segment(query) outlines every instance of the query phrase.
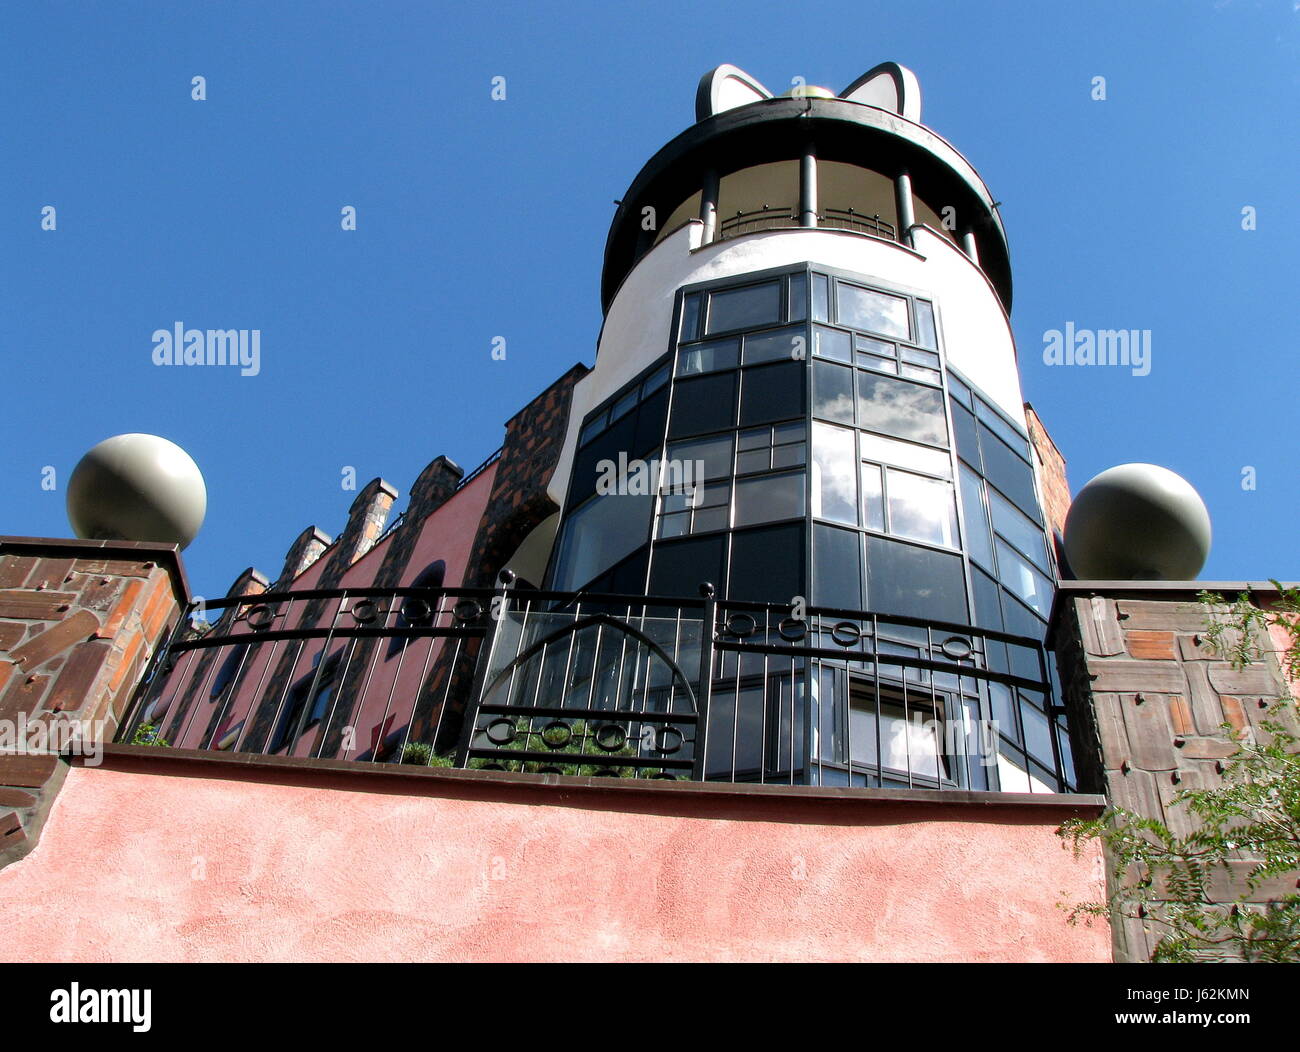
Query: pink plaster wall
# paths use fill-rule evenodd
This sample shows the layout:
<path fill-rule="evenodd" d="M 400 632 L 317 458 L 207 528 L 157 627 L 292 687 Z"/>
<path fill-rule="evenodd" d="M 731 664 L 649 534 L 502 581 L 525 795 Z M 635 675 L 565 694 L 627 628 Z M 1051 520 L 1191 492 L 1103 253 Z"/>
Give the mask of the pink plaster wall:
<path fill-rule="evenodd" d="M 1100 894 L 1100 860 L 1095 853 L 1076 861 L 1054 833 L 1062 813 L 1025 806 L 986 806 L 610 792 L 424 778 L 411 790 L 386 780 L 384 792 L 357 790 L 355 776 L 334 787 L 124 770 L 73 768 L 35 851 L 0 874 L 0 957 L 5 960 L 172 961 L 540 961 L 739 960 L 766 961 L 1108 961 L 1110 936 L 1104 925 L 1070 927 L 1055 904 Z"/>

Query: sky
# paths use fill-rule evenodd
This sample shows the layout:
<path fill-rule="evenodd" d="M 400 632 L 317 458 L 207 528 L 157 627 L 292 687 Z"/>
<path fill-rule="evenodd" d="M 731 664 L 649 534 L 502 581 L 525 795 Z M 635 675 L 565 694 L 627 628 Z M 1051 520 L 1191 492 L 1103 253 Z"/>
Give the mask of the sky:
<path fill-rule="evenodd" d="M 969 158 L 1002 206 L 1015 280 L 1013 319 L 1025 391 L 1065 455 L 1073 490 L 1111 465 L 1146 460 L 1183 474 L 1205 498 L 1215 529 L 1204 580 L 1300 580 L 1300 445 L 1296 433 L 1300 51 L 1299 0 L 1072 3 L 1011 2 L 627 3 L 261 3 L 4 3 L 0 21 L 0 534 L 69 537 L 63 487 L 83 452 L 123 431 L 162 434 L 191 453 L 207 480 L 208 519 L 184 555 L 195 594 L 216 597 L 250 564 L 274 579 L 293 538 L 310 524 L 336 536 L 355 494 L 343 485 L 383 475 L 404 496 L 423 466 L 442 453 L 471 470 L 500 445 L 505 421 L 573 363 L 594 361 L 602 251 L 616 202 L 658 147 L 691 124 L 698 77 L 724 61 L 742 67 L 779 95 L 798 79 L 839 91 L 880 61 L 900 61 L 920 77 L 925 122 Z M 155 366 L 152 333 L 175 326 L 261 330 L 260 371 Z M 1075 328 L 1151 330 L 1151 370 L 1045 364 L 1044 332 Z M 343 230 L 344 207 L 356 209 L 356 230 Z M 46 206 L 54 207 L 55 230 L 41 229 Z"/>

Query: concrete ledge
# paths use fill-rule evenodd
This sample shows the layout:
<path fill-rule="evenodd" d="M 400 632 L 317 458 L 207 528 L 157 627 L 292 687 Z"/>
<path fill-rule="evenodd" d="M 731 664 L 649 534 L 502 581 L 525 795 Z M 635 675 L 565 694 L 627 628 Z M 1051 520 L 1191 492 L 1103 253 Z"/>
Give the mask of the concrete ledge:
<path fill-rule="evenodd" d="M 265 756 L 255 754 L 112 744 L 104 746 L 101 766 L 108 770 L 259 781 L 415 795 L 433 795 L 470 790 L 501 799 L 535 798 L 535 802 L 563 804 L 598 798 L 628 806 L 679 806 L 695 801 L 786 804 L 885 807 L 900 805 L 965 806 L 977 810 L 1008 808 L 1066 816 L 1099 814 L 1105 808 L 1105 798 L 1090 794 L 1038 794 L 951 790 L 797 786 L 604 778 L 427 767 L 411 765 Z M 69 756 L 67 762 L 84 767 L 84 757 Z"/>
<path fill-rule="evenodd" d="M 101 556 L 110 551 L 129 553 L 150 554 L 157 563 L 167 569 L 182 603 L 188 603 L 191 599 L 189 584 L 178 545 L 151 542 L 57 538 L 42 538 L 6 535 L 0 535 L 0 554 L 37 553 L 43 550 L 50 550 L 60 555 L 90 557 Z"/>

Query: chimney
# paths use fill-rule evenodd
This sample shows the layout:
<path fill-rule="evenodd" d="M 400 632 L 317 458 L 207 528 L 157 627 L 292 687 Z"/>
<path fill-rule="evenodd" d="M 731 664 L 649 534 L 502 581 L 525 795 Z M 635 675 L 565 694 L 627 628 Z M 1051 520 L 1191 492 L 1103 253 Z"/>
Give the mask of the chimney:
<path fill-rule="evenodd" d="M 350 509 L 348 523 L 332 549 L 325 574 L 329 576 L 340 575 L 368 551 L 381 536 L 391 508 L 397 497 L 397 491 L 381 478 L 374 478 L 359 492 Z"/>
<path fill-rule="evenodd" d="M 277 586 L 289 584 L 313 564 L 332 543 L 332 539 L 316 526 L 310 526 L 303 531 L 291 545 L 286 556 L 284 565 L 276 582 Z"/>

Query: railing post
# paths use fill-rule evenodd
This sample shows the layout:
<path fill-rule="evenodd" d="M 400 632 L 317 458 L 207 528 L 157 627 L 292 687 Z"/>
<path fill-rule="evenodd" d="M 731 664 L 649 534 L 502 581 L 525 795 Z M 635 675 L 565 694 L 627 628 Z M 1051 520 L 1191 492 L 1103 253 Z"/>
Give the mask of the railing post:
<path fill-rule="evenodd" d="M 711 703 L 714 656 L 714 637 L 717 610 L 716 591 L 712 583 L 703 581 L 698 589 L 705 601 L 701 627 L 701 645 L 697 721 L 696 725 L 694 762 L 692 781 L 705 781 L 705 764 L 707 745 L 708 725 Z"/>
<path fill-rule="evenodd" d="M 486 687 L 498 637 L 498 623 L 507 615 L 509 590 L 516 578 L 515 573 L 507 568 L 501 570 L 498 576 L 499 587 L 490 598 L 487 613 L 488 622 L 477 659 L 472 686 L 465 704 L 459 738 L 454 761 L 455 768 L 464 768 L 467 763 L 482 694 Z M 454 676 L 454 667 L 449 674 Z"/>

